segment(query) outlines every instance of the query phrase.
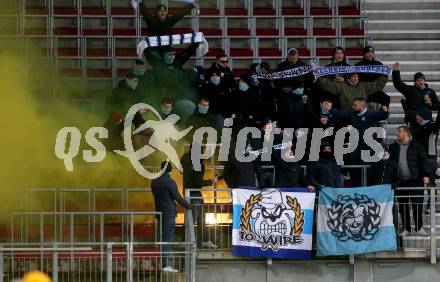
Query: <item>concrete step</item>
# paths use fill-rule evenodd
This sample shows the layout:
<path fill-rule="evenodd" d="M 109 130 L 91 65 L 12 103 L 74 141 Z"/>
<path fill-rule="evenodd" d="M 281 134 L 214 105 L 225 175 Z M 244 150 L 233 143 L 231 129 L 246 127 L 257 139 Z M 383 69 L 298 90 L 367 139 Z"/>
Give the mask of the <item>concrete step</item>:
<path fill-rule="evenodd" d="M 408 39 L 421 40 L 436 39 L 440 38 L 440 29 L 435 30 L 417 29 L 412 29 L 410 30 L 406 28 L 404 29 L 401 29 L 404 25 L 406 27 L 406 25 L 400 24 L 401 25 L 400 29 L 388 29 L 386 27 L 382 27 L 379 29 L 368 28 L 368 35 L 371 35 L 373 38 L 373 40 L 396 39 Z"/>
<path fill-rule="evenodd" d="M 379 10 L 400 10 L 421 9 L 437 9 L 439 8 L 437 0 L 419 0 L 421 1 L 415 0 L 365 0 L 366 9 Z"/>
<path fill-rule="evenodd" d="M 381 62 L 385 65 L 390 65 L 396 62 L 397 61 L 400 63 L 400 67 L 401 73 L 402 75 L 402 72 L 410 72 L 414 71 L 415 72 L 419 71 L 423 72 L 432 71 L 436 71 L 440 70 L 440 61 L 430 60 L 417 61 L 413 60 L 406 61 L 402 60 L 389 60 L 391 61 L 383 61 Z M 425 57 L 425 59 L 429 59 L 427 58 Z"/>
<path fill-rule="evenodd" d="M 420 50 L 407 50 L 401 51 L 398 49 L 396 50 L 388 50 L 384 51 L 380 50 L 375 51 L 376 59 L 380 61 L 440 61 L 440 50 L 432 50 L 426 49 L 422 51 Z"/>
<path fill-rule="evenodd" d="M 371 20 L 389 19 L 391 20 L 398 19 L 396 20 L 411 19 L 435 19 L 440 17 L 440 9 L 397 9 L 383 10 L 381 9 L 373 10 L 368 9 L 364 12 L 368 14 L 368 19 Z"/>
<path fill-rule="evenodd" d="M 367 19 L 368 25 L 368 30 L 382 29 L 390 31 L 393 30 L 402 30 L 402 28 L 409 31 L 418 30 L 433 31 L 437 31 L 440 27 L 440 19 L 427 19 L 421 18 L 423 19 L 383 19 L 373 20 Z"/>
<path fill-rule="evenodd" d="M 413 81 L 414 75 L 415 71 L 419 71 L 423 72 L 429 85 L 429 81 L 440 81 L 440 71 L 426 71 L 422 69 L 415 69 L 417 70 L 409 71 L 401 71 L 401 77 L 403 81 Z M 402 69 L 407 67 L 403 66 L 402 65 Z M 413 83 L 409 83 L 410 86 Z M 435 65 L 438 66 L 438 64 Z"/>
<path fill-rule="evenodd" d="M 394 51 L 403 49 L 407 51 L 413 50 L 417 51 L 418 50 L 440 50 L 440 40 L 426 40 L 422 41 L 406 40 L 375 40 L 374 45 L 376 49 L 376 53 L 380 51 Z"/>
<path fill-rule="evenodd" d="M 389 94 L 392 93 L 394 93 L 390 95 L 398 95 L 395 93 L 398 93 L 393 84 L 392 81 L 388 81 L 383 91 Z M 440 94 L 440 81 L 434 81 L 430 80 L 427 76 L 427 82 L 430 88 L 431 88 L 439 94 Z M 413 77 L 412 77 L 409 79 L 403 81 L 408 85 L 413 85 Z M 401 95 L 400 92 L 399 95 Z"/>
<path fill-rule="evenodd" d="M 404 250 L 405 249 L 430 249 L 431 247 L 431 237 L 429 236 L 425 237 L 419 236 L 407 236 L 402 238 L 402 242 Z M 440 242 L 440 236 L 436 236 L 436 240 L 437 246 Z"/>

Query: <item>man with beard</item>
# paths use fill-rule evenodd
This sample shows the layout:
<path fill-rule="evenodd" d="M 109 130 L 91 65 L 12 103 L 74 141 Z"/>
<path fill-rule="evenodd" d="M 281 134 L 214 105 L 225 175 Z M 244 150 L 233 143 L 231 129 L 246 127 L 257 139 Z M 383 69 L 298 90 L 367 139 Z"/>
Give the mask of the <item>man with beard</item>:
<path fill-rule="evenodd" d="M 356 63 L 355 66 L 384 65 L 379 61 L 375 60 L 374 49 L 372 46 L 366 46 L 363 50 L 363 56 L 362 60 Z M 367 98 L 367 102 L 373 102 L 381 104 L 383 106 L 389 107 L 390 101 L 390 97 L 385 93 L 381 90 L 371 95 Z M 358 75 L 361 82 L 372 82 L 376 80 L 382 76 L 384 76 L 380 74 L 370 73 L 362 73 Z"/>

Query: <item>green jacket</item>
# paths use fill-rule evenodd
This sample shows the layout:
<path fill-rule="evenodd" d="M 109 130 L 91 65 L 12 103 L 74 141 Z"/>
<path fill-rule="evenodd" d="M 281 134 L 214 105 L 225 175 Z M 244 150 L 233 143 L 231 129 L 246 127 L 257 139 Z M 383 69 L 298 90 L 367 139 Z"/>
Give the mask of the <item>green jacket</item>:
<path fill-rule="evenodd" d="M 371 82 L 360 82 L 356 85 L 349 84 L 346 80 L 342 82 L 335 82 L 331 81 L 327 78 L 321 77 L 318 81 L 319 86 L 325 90 L 339 97 L 341 111 L 351 111 L 352 103 L 353 99 L 360 97 L 366 98 L 371 95 L 383 89 L 388 79 L 388 76 L 381 76 L 381 77 Z"/>

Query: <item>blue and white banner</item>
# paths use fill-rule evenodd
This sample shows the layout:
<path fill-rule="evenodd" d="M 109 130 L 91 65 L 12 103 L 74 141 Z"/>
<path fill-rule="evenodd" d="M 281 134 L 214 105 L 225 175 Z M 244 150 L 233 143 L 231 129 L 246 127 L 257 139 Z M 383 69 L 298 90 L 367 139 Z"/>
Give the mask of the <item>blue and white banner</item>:
<path fill-rule="evenodd" d="M 319 67 L 313 64 L 311 64 L 283 71 L 265 74 L 255 74 L 251 77 L 255 79 L 270 80 L 274 80 L 290 78 L 302 76 L 311 72 L 313 73 L 316 78 L 323 76 L 338 74 L 361 73 L 372 73 L 385 75 L 389 75 L 391 71 L 391 67 L 384 65 L 379 65 L 357 66 L 343 66 L 323 67 Z"/>
<path fill-rule="evenodd" d="M 170 46 L 184 44 L 201 43 L 198 48 L 202 51 L 202 55 L 206 55 L 209 51 L 209 46 L 202 32 L 194 32 L 192 33 L 180 34 L 157 36 L 153 36 L 144 38 L 137 46 L 137 53 L 139 57 L 142 57 L 145 49 L 153 47 L 166 46 Z"/>
<path fill-rule="evenodd" d="M 395 229 L 393 222 L 393 212 L 394 192 L 389 185 L 378 185 L 369 187 L 355 188 L 324 188 L 320 190 L 318 206 L 317 240 L 318 256 L 343 255 L 359 254 L 382 251 L 395 251 L 397 247 Z"/>
<path fill-rule="evenodd" d="M 324 67 L 320 67 L 315 71 L 314 72 L 315 77 L 319 77 L 328 75 L 339 74 L 362 73 L 371 73 L 380 74 L 388 76 L 390 74 L 391 70 L 392 69 L 388 66 L 384 65 L 368 65 L 364 66 L 342 66 Z"/>
<path fill-rule="evenodd" d="M 297 189 L 292 188 L 284 189 L 280 189 L 270 188 L 263 190 L 252 188 L 242 188 L 232 190 L 233 198 L 233 209 L 232 252 L 234 256 L 247 256 L 273 258 L 288 259 L 311 259 L 314 204 L 315 198 L 315 193 L 311 193 L 306 189 L 301 188 Z"/>

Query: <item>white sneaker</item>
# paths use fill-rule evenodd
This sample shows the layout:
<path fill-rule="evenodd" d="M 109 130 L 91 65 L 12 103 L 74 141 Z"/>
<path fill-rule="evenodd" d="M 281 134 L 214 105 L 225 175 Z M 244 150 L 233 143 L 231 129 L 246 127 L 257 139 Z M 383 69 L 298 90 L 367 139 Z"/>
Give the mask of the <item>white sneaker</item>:
<path fill-rule="evenodd" d="M 163 273 L 164 272 L 175 273 L 179 272 L 179 270 L 175 269 L 171 266 L 166 266 L 168 267 L 162 268 Z"/>
<path fill-rule="evenodd" d="M 423 236 L 424 237 L 428 236 L 428 233 L 422 228 L 418 231 L 417 232 L 418 237 L 419 236 Z"/>
<path fill-rule="evenodd" d="M 405 237 L 410 235 L 410 232 L 406 230 L 405 230 L 401 232 L 400 235 L 401 237 Z"/>
<path fill-rule="evenodd" d="M 210 240 L 211 241 L 204 242 L 202 243 L 202 247 L 211 249 L 215 249 L 219 247 L 215 244 Z"/>

